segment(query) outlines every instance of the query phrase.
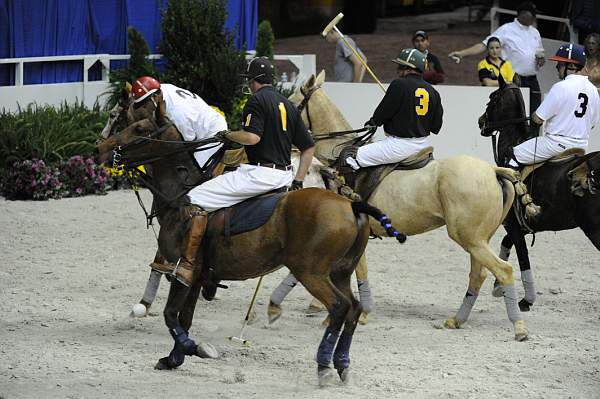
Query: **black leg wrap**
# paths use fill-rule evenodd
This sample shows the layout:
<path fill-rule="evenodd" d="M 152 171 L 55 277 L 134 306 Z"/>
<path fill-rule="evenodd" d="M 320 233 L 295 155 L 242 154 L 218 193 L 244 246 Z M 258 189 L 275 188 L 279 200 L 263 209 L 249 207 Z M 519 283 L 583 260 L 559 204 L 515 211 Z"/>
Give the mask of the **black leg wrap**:
<path fill-rule="evenodd" d="M 520 309 L 522 312 L 526 312 L 530 311 L 530 307 L 534 305 L 533 304 L 529 302 L 524 298 L 523 299 L 519 301 L 518 305 Z"/>
<path fill-rule="evenodd" d="M 180 345 L 176 343 L 173 348 L 168 357 L 161 358 L 155 366 L 155 369 L 160 370 L 170 370 L 175 369 L 184 363 L 185 355 Z"/>

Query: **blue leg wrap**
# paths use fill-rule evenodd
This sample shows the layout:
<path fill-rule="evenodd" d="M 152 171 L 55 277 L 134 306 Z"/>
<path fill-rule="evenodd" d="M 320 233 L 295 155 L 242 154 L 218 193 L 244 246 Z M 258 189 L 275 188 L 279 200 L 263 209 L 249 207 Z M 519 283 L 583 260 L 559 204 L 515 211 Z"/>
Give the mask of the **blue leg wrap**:
<path fill-rule="evenodd" d="M 167 359 L 167 363 L 169 367 L 174 368 L 176 368 L 183 364 L 185 359 L 185 354 L 179 344 L 175 343 L 175 344 Z"/>
<path fill-rule="evenodd" d="M 331 362 L 333 355 L 334 348 L 340 334 L 339 330 L 334 330 L 329 327 L 327 327 L 318 349 L 317 356 L 317 364 L 324 366 L 328 366 Z"/>
<path fill-rule="evenodd" d="M 336 346 L 333 360 L 335 368 L 339 370 L 348 368 L 350 364 L 350 359 L 349 352 L 353 336 L 349 332 L 343 331 L 340 336 Z"/>
<path fill-rule="evenodd" d="M 169 330 L 169 331 L 175 341 L 177 347 L 178 344 L 185 355 L 195 355 L 197 352 L 197 345 L 193 340 L 189 338 L 188 334 L 182 327 L 178 325 L 178 326 L 174 328 Z"/>

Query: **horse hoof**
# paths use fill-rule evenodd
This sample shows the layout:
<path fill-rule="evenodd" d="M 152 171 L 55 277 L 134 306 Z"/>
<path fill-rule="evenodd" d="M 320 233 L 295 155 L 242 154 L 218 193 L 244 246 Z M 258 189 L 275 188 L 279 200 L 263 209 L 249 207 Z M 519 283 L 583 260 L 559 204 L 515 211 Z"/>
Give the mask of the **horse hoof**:
<path fill-rule="evenodd" d="M 306 314 L 310 315 L 314 314 L 319 313 L 325 310 L 325 308 L 318 300 L 314 299 L 313 299 L 309 305 L 306 311 Z"/>
<path fill-rule="evenodd" d="M 524 341 L 528 339 L 528 331 L 523 320 L 519 320 L 514 323 L 515 329 L 515 340 L 519 342 L 520 342 Z"/>
<path fill-rule="evenodd" d="M 325 387 L 332 384 L 335 380 L 336 378 L 336 374 L 334 370 L 332 368 L 324 366 L 318 366 L 318 383 L 321 388 Z"/>
<path fill-rule="evenodd" d="M 454 317 L 452 317 L 445 320 L 444 325 L 445 328 L 452 329 L 458 329 L 460 328 L 460 324 L 458 320 Z"/>
<path fill-rule="evenodd" d="M 322 326 L 325 327 L 329 326 L 330 322 L 330 318 L 328 315 L 321 323 Z"/>
<path fill-rule="evenodd" d="M 368 313 L 362 312 L 361 313 L 359 317 L 358 322 L 360 325 L 364 325 L 368 324 Z"/>
<path fill-rule="evenodd" d="M 519 307 L 522 312 L 526 312 L 530 311 L 530 307 L 534 305 L 533 304 L 523 298 L 518 304 Z"/>
<path fill-rule="evenodd" d="M 271 324 L 278 320 L 281 316 L 282 314 L 282 310 L 281 306 L 270 302 L 268 306 L 267 314 L 268 316 L 268 323 Z"/>
<path fill-rule="evenodd" d="M 217 350 L 212 344 L 206 343 L 198 343 L 196 351 L 196 355 L 201 358 L 205 358 L 214 359 L 218 358 L 219 354 Z"/>
<path fill-rule="evenodd" d="M 168 357 L 166 357 L 159 359 L 159 360 L 154 367 L 155 370 L 172 370 L 175 368 L 168 365 Z"/>
<path fill-rule="evenodd" d="M 494 286 L 492 292 L 492 296 L 495 297 L 503 297 L 504 293 L 504 291 L 501 285 L 499 284 L 494 284 Z"/>
<path fill-rule="evenodd" d="M 348 367 L 349 368 L 339 369 L 337 371 L 340 379 L 343 384 L 348 384 L 350 380 L 350 368 Z"/>

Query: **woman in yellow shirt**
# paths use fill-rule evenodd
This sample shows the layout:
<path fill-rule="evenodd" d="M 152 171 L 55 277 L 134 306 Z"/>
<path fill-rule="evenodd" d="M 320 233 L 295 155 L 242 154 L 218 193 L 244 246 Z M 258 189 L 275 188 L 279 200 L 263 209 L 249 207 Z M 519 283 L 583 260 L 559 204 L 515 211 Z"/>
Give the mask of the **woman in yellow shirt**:
<path fill-rule="evenodd" d="M 487 46 L 488 54 L 485 59 L 481 60 L 478 65 L 478 70 L 479 78 L 483 86 L 499 86 L 498 80 L 498 76 L 501 75 L 506 83 L 512 83 L 515 77 L 515 74 L 509 61 L 505 60 L 500 57 L 501 51 L 501 47 L 500 40 L 496 37 L 492 37 L 488 39 Z"/>

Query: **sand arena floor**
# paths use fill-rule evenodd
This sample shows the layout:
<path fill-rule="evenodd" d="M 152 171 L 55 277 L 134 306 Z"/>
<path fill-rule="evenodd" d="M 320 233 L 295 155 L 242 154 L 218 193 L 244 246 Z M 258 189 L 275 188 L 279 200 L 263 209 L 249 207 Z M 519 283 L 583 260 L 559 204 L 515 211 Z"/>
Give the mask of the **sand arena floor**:
<path fill-rule="evenodd" d="M 154 371 L 153 367 L 159 357 L 165 356 L 173 345 L 161 315 L 169 285 L 162 283 L 153 311 L 158 315 L 137 320 L 128 317 L 132 305 L 141 298 L 155 248 L 153 232 L 145 229 L 144 217 L 131 190 L 106 195 L 46 202 L 11 202 L 0 199 L 2 264 L 0 279 L 0 397 L 5 398 L 187 397 L 232 398 L 320 397 L 335 398 L 600 398 L 600 272 L 597 252 L 580 231 L 539 234 L 531 254 L 537 280 L 538 300 L 532 312 L 524 314 L 530 333 L 529 341 L 516 343 L 501 299 L 491 297 L 491 278 L 486 282 L 467 327 L 458 331 L 439 328 L 445 318 L 455 312 L 467 287 L 467 255 L 446 237 L 444 229 L 411 238 L 403 247 L 390 240 L 370 241 L 367 252 L 376 307 L 367 326 L 358 326 L 352 349 L 352 382 L 318 389 L 314 356 L 322 334 L 321 317 L 308 317 L 304 314 L 309 294 L 299 286 L 285 302 L 285 314 L 274 326 L 266 327 L 266 306 L 270 292 L 287 273 L 284 269 L 266 277 L 257 301 L 258 321 L 246 329 L 246 335 L 254 344 L 246 349 L 224 338 L 238 333 L 257 280 L 230 283 L 230 290 L 220 291 L 214 302 L 199 302 L 191 332 L 195 339 L 214 343 L 222 356 L 214 361 L 190 357 L 178 371 Z M 497 248 L 500 237 L 498 233 L 492 244 Z"/>

